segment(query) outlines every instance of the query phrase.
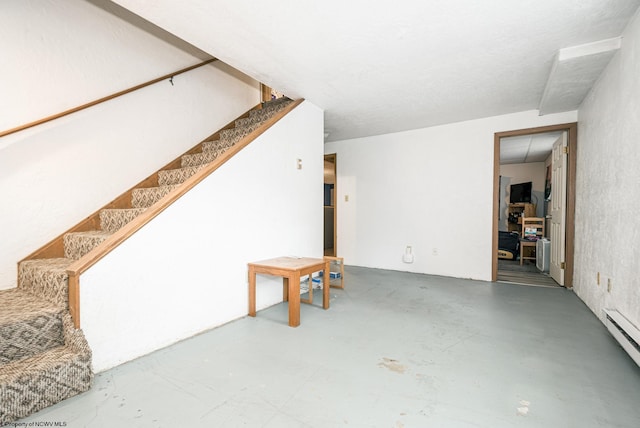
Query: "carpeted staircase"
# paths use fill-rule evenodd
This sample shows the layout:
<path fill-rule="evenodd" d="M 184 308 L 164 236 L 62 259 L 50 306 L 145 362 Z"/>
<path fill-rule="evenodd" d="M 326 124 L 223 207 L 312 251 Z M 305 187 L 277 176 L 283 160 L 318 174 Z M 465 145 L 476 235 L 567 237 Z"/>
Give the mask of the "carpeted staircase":
<path fill-rule="evenodd" d="M 181 168 L 157 171 L 157 187 L 134 189 L 131 193 L 130 207 L 122 209 L 104 209 L 99 212 L 100 230 L 66 233 L 64 237 L 64 257 L 26 260 L 18 265 L 18 288 L 0 291 L 0 426 L 9 423 L 89 389 L 93 378 L 91 366 L 91 351 L 81 330 L 75 328 L 69 312 L 67 267 L 90 251 L 149 207 L 156 203 L 207 164 L 215 160 L 223 153 L 262 125 L 275 114 L 293 102 L 285 98 L 266 103 L 259 109 L 252 110 L 247 117 L 237 120 L 233 128 L 220 131 L 217 138 L 200 143 L 201 151 L 181 156 Z"/>

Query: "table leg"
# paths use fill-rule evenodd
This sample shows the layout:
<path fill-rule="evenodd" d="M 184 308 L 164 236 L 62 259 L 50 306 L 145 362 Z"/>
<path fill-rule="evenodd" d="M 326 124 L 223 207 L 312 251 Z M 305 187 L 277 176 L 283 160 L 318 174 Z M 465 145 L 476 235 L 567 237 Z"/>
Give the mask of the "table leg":
<path fill-rule="evenodd" d="M 289 278 L 285 277 L 283 277 L 283 302 L 287 302 L 289 299 Z"/>
<path fill-rule="evenodd" d="M 323 275 L 323 309 L 329 309 L 330 289 L 330 264 L 329 260 L 325 260 L 324 270 Z"/>
<path fill-rule="evenodd" d="M 250 266 L 248 271 L 249 289 L 249 316 L 256 317 L 256 276 L 255 269 Z"/>
<path fill-rule="evenodd" d="M 296 327 L 300 325 L 300 272 L 295 272 L 288 278 L 289 288 L 288 292 L 289 294 L 289 326 Z"/>

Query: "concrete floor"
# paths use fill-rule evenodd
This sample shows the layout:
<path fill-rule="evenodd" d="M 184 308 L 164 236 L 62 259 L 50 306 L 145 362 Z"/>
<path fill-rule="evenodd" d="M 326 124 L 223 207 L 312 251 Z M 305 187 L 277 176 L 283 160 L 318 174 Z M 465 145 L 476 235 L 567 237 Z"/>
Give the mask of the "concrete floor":
<path fill-rule="evenodd" d="M 286 325 L 287 311 L 284 303 L 259 312 L 255 319 L 246 317 L 96 376 L 93 389 L 19 422 L 65 422 L 67 427 L 239 427 L 546 427 L 640 427 L 640 370 L 588 309 L 570 290 L 473 281 L 361 268 L 346 267 L 346 290 L 331 289 L 331 307 L 327 312 L 316 306 L 302 305 L 301 326 L 295 329 Z"/>

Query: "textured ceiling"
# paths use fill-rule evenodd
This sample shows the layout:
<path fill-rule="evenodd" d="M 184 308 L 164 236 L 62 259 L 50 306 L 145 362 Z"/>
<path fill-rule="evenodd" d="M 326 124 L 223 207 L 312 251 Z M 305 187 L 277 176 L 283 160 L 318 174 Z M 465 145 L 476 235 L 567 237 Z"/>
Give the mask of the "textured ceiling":
<path fill-rule="evenodd" d="M 544 162 L 551 153 L 553 145 L 563 132 L 561 130 L 556 132 L 552 132 L 528 135 L 501 138 L 500 143 L 500 164 L 514 164 L 534 162 Z"/>
<path fill-rule="evenodd" d="M 550 73 L 561 49 L 618 37 L 640 4 L 640 0 L 495 0 L 482 2 L 475 0 L 392 0 L 362 1 L 326 0 L 319 2 L 296 0 L 231 1 L 213 0 L 116 0 L 119 4 L 256 79 L 283 92 L 293 98 L 303 97 L 324 109 L 327 141 L 381 134 L 546 107 L 552 110 L 575 109 L 611 55 L 602 54 L 594 61 L 562 64 L 557 77 Z M 576 87 L 563 90 L 567 77 Z M 579 77 L 575 72 L 584 73 L 586 78 Z"/>

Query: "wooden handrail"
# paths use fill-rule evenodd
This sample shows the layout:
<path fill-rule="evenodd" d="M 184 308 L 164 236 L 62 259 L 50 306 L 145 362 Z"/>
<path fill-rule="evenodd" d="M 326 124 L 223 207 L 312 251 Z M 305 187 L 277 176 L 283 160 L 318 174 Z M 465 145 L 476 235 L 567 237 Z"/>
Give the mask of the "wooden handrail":
<path fill-rule="evenodd" d="M 76 328 L 80 328 L 80 285 L 79 276 L 158 215 L 174 202 L 185 194 L 272 126 L 305 100 L 299 99 L 283 109 L 270 118 L 259 128 L 249 134 L 210 163 L 205 166 L 164 197 L 110 236 L 99 245 L 79 259 L 75 261 L 67 268 L 69 291 L 69 310 Z M 201 147 L 202 142 L 189 152 L 195 152 L 195 149 Z"/>
<path fill-rule="evenodd" d="M 7 130 L 0 132 L 0 138 L 11 134 L 25 130 L 29 128 L 37 126 L 47 122 L 52 121 L 71 114 L 96 105 L 110 100 L 164 80 L 200 67 L 217 60 L 217 58 L 213 58 L 198 64 L 173 72 L 152 80 L 96 100 L 44 118 L 36 121 L 32 122 Z"/>

